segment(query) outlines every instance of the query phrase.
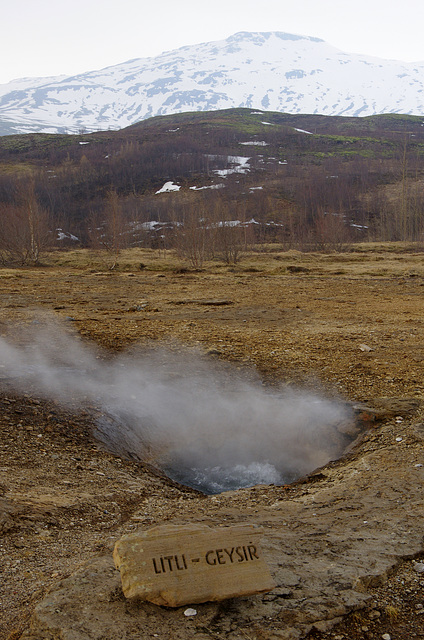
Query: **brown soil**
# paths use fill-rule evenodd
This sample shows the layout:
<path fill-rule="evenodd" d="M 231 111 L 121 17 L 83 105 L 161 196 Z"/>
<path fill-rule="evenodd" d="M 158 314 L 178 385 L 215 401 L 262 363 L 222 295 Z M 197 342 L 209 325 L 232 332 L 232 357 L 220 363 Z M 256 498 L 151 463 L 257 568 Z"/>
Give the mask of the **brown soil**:
<path fill-rule="evenodd" d="M 210 498 L 171 482 L 147 466 L 127 461 L 102 450 L 91 438 L 93 419 L 89 410 L 72 410 L 35 396 L 30 389 L 18 395 L 5 370 L 0 367 L 0 428 L 1 432 L 0 519 L 2 571 L 0 638 L 17 639 L 27 630 L 35 607 L 96 557 L 109 557 L 115 541 L 125 532 L 161 523 L 203 522 L 209 524 L 252 522 L 266 526 L 264 547 L 281 592 L 220 606 L 207 618 L 207 604 L 198 607 L 207 622 L 178 620 L 178 634 L 166 613 L 149 609 L 150 627 L 136 637 L 264 639 L 271 638 L 379 638 L 388 633 L 393 638 L 424 637 L 424 577 L 415 563 L 424 559 L 422 490 L 423 458 L 422 401 L 424 397 L 424 264 L 422 255 L 397 246 L 381 246 L 341 255 L 272 252 L 247 256 L 234 269 L 210 264 L 203 271 L 177 270 L 173 257 L 150 252 L 128 253 L 118 270 L 110 273 L 83 253 L 51 256 L 45 266 L 32 269 L 0 270 L 0 331 L 7 340 L 20 340 L 19 328 L 31 325 L 41 312 L 49 312 L 88 340 L 114 352 L 132 345 L 167 345 L 175 351 L 194 346 L 213 359 L 233 362 L 239 370 L 255 369 L 267 384 L 285 384 L 304 387 L 374 407 L 366 434 L 349 455 L 299 483 L 284 487 L 257 487 Z M 112 638 L 120 635 L 54 635 L 34 630 L 30 638 Z M 333 569 L 323 568 L 323 558 L 331 559 Z M 324 573 L 328 574 L 325 584 L 318 583 Z"/>

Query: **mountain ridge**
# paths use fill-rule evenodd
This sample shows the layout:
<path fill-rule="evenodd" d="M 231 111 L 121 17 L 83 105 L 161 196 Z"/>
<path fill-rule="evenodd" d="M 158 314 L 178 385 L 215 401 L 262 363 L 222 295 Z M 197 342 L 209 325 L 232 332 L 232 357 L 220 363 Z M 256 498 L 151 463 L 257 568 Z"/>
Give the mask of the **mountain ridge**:
<path fill-rule="evenodd" d="M 247 109 L 230 109 L 219 111 L 181 113 L 144 120 L 124 129 L 74 135 L 37 133 L 0 137 L 0 206 L 3 231 L 8 228 L 4 220 L 26 213 L 22 204 L 31 192 L 39 208 L 60 232 L 60 240 L 79 238 L 82 243 L 90 242 L 89 227 L 100 229 L 112 204 L 121 211 L 133 242 L 146 242 L 162 248 L 165 235 L 172 234 L 176 224 L 190 216 L 248 223 L 251 232 L 268 241 L 278 238 L 295 246 L 313 236 L 318 246 L 320 233 L 331 233 L 335 243 L 364 237 L 415 240 L 424 238 L 424 129 L 422 117 L 391 114 L 360 118 L 269 112 Z"/>
<path fill-rule="evenodd" d="M 319 38 L 279 32 L 249 32 L 241 31 L 224 40 L 186 46 L 148 58 L 137 58 L 99 70 L 68 76 L 16 80 L 0 87 L 0 134 L 36 132 L 71 133 L 122 128 L 153 116 L 178 113 L 243 107 L 290 113 L 309 113 L 327 115 L 361 116 L 394 113 L 424 115 L 424 63 L 408 63 L 343 52 Z"/>

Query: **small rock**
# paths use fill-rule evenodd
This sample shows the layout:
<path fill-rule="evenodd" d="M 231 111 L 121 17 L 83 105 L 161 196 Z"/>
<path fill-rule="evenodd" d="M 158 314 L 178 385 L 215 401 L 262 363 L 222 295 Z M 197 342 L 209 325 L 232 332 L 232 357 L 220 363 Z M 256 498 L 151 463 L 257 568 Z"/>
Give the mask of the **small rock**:
<path fill-rule="evenodd" d="M 414 570 L 419 573 L 423 573 L 424 571 L 424 563 L 420 562 L 414 564 Z"/>
<path fill-rule="evenodd" d="M 375 619 L 380 617 L 381 615 L 380 611 L 376 610 L 372 611 L 371 611 L 368 616 L 371 619 Z"/>
<path fill-rule="evenodd" d="M 184 615 L 187 617 L 193 616 L 197 615 L 197 610 L 196 610 L 192 608 L 189 608 L 184 611 Z"/>
<path fill-rule="evenodd" d="M 369 352 L 373 350 L 372 348 L 367 345 L 362 343 L 362 344 L 359 345 L 359 349 L 363 352 Z"/>
<path fill-rule="evenodd" d="M 396 437 L 396 442 L 402 442 L 403 440 L 403 438 L 401 437 Z"/>
<path fill-rule="evenodd" d="M 391 638 L 390 634 L 386 633 L 382 635 L 382 640 L 391 640 Z"/>
<path fill-rule="evenodd" d="M 24 543 L 19 541 L 15 541 L 13 544 L 14 547 L 20 549 L 20 548 L 24 548 Z"/>

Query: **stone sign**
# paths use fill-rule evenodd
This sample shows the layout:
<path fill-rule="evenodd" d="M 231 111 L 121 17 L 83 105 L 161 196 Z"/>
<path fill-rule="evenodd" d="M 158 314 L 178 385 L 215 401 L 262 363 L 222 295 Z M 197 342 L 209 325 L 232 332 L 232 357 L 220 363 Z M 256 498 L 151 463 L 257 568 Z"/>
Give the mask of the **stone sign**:
<path fill-rule="evenodd" d="M 116 566 L 120 571 L 124 595 L 128 598 L 138 598 L 160 605 L 174 607 L 271 591 L 275 586 L 261 553 L 258 542 L 263 533 L 262 529 L 249 525 L 214 528 L 197 525 L 165 525 L 155 527 L 149 530 L 124 536 L 116 543 L 113 555 Z"/>

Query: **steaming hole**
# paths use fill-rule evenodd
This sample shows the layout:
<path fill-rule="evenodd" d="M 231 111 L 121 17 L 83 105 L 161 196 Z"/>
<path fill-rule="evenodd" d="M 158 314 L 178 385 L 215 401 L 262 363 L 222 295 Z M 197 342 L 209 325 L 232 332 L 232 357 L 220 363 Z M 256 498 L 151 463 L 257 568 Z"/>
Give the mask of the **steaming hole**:
<path fill-rule="evenodd" d="M 145 415 L 135 422 L 133 413 L 121 410 L 101 415 L 97 420 L 95 435 L 108 449 L 124 457 L 146 463 L 163 472 L 172 480 L 210 495 L 260 485 L 283 485 L 291 483 L 341 455 L 357 434 L 356 429 L 350 430 L 350 437 L 345 432 L 346 419 L 341 421 L 342 414 L 346 418 L 346 407 L 338 407 L 337 420 L 331 414 L 327 423 L 311 420 L 312 429 L 305 429 L 306 417 L 302 410 L 303 428 L 293 432 L 293 426 L 285 433 L 283 419 L 279 438 L 275 439 L 265 430 L 265 441 L 253 442 L 253 446 L 247 451 L 245 446 L 240 447 L 239 433 L 233 434 L 234 441 L 226 446 L 226 453 L 221 449 L 219 441 L 214 445 L 201 438 L 197 440 L 191 431 L 190 437 L 192 442 L 183 444 L 169 439 L 169 432 L 164 431 L 162 441 L 158 436 L 161 430 L 153 417 Z M 227 434 L 230 442 L 232 434 Z"/>
<path fill-rule="evenodd" d="M 0 337 L 0 360 L 7 378 L 17 391 L 36 394 L 65 406 L 99 408 L 95 436 L 110 450 L 121 456 L 141 461 L 166 472 L 172 479 L 210 494 L 260 484 L 286 484 L 339 457 L 353 438 L 351 412 L 345 403 L 333 401 L 302 390 L 273 390 L 266 388 L 253 372 L 247 376 L 222 363 L 218 363 L 193 352 L 175 352 L 163 349 L 119 354 L 115 357 L 107 356 L 47 319 L 44 324 L 32 328 L 15 344 Z"/>

